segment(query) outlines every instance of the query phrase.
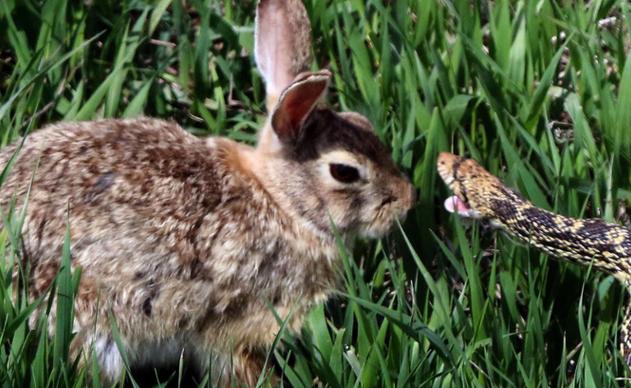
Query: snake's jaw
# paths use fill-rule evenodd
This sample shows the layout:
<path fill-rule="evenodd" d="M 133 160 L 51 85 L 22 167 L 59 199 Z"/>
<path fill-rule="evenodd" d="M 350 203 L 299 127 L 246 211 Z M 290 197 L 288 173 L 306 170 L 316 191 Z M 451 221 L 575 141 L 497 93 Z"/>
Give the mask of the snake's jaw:
<path fill-rule="evenodd" d="M 451 213 L 455 213 L 463 217 L 470 218 L 481 218 L 481 214 L 470 206 L 464 195 L 462 195 L 463 191 L 461 186 L 462 184 L 458 178 L 458 166 L 466 160 L 466 159 L 450 153 L 443 152 L 438 155 L 437 168 L 438 172 L 441 178 L 449 188 L 455 194 L 445 200 L 444 205 L 445 209 Z"/>
<path fill-rule="evenodd" d="M 455 213 L 462 217 L 478 219 L 482 218 L 482 214 L 475 210 L 470 207 L 466 202 L 456 195 L 453 195 L 446 199 L 444 203 L 445 209 L 451 213 Z"/>

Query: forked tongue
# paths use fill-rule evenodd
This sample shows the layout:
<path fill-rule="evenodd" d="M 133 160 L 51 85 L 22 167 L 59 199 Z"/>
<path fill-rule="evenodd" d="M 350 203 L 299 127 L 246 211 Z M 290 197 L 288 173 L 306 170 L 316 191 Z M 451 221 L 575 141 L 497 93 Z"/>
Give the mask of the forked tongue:
<path fill-rule="evenodd" d="M 471 208 L 463 201 L 458 197 L 454 195 L 446 199 L 444 203 L 444 206 L 446 210 L 452 213 L 456 213 L 461 216 L 466 217 L 470 217 L 475 218 L 475 214 Z"/>

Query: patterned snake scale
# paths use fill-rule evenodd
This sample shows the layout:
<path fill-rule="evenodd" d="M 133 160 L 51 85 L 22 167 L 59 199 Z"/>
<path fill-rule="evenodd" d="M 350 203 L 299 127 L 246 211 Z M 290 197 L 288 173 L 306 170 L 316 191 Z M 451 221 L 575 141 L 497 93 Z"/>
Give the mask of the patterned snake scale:
<path fill-rule="evenodd" d="M 439 155 L 437 163 L 438 174 L 454 194 L 454 206 L 460 215 L 489 220 L 491 224 L 500 228 L 524 242 L 533 246 L 551 255 L 584 265 L 590 265 L 597 269 L 611 274 L 631 290 L 631 231 L 627 228 L 598 219 L 577 219 L 563 216 L 536 207 L 483 168 L 474 160 L 444 152 Z M 631 304 L 627 307 L 621 331 L 620 350 L 627 364 L 631 367 Z M 447 202 L 446 207 L 451 208 Z"/>

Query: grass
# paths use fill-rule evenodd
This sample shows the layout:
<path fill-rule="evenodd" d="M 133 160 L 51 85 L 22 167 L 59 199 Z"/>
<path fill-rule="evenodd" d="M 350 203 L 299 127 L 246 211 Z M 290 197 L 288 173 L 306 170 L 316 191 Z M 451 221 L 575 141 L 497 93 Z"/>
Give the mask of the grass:
<path fill-rule="evenodd" d="M 269 358 L 290 386 L 311 386 L 314 380 L 331 387 L 382 386 L 623 386 L 631 374 L 618 353 L 618 333 L 625 299 L 624 290 L 613 278 L 586 268 L 559 262 L 477 224 L 466 224 L 444 212 L 441 201 L 449 194 L 435 172 L 436 153 L 446 150 L 475 158 L 538 205 L 567 215 L 627 222 L 626 205 L 630 200 L 631 114 L 630 5 L 622 0 L 564 2 L 526 1 L 305 0 L 313 26 L 317 64 L 334 72 L 332 105 L 366 114 L 421 192 L 418 205 L 394 236 L 379 242 L 362 242 L 344 258 L 345 285 L 333 301 L 314 310 L 300 336 L 285 336 Z M 254 1 L 103 0 L 95 1 L 43 0 L 0 0 L 0 141 L 2 146 L 52 121 L 147 115 L 172 118 L 197 135 L 222 135 L 252 144 L 263 119 L 264 89 L 252 59 Z M 67 359 L 71 305 L 59 302 L 57 313 L 64 317 L 50 339 L 41 318 L 32 331 L 27 324 L 34 308 L 11 282 L 12 263 L 18 261 L 21 209 L 3 209 L 4 229 L 0 235 L 0 386 L 75 387 L 100 384 Z M 61 300 L 71 296 L 78 276 L 65 265 L 53 291 Z M 177 386 L 183 367 L 176 367 L 170 381 Z M 598 22 L 614 16 L 610 26 Z"/>

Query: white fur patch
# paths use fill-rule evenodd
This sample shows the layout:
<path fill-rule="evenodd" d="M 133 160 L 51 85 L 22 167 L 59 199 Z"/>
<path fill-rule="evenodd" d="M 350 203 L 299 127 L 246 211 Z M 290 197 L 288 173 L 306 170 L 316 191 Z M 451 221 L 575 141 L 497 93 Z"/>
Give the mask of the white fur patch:
<path fill-rule="evenodd" d="M 100 337 L 94 343 L 94 350 L 102 372 L 104 375 L 108 376 L 111 381 L 114 381 L 118 379 L 122 373 L 124 365 L 121 355 L 115 342 L 111 339 Z"/>

